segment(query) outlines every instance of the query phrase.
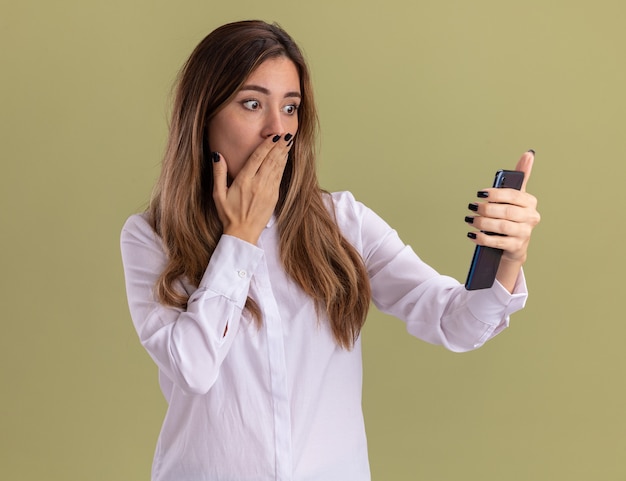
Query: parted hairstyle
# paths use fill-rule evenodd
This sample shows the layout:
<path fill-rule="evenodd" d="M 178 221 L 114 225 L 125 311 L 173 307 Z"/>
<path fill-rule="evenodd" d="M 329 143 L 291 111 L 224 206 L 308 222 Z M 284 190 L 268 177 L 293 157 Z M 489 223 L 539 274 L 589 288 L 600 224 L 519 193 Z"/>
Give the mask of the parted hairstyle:
<path fill-rule="evenodd" d="M 172 111 L 167 145 L 160 176 L 155 187 L 148 210 L 148 217 L 153 229 L 161 237 L 168 261 L 155 286 L 155 295 L 162 304 L 185 309 L 188 297 L 179 284 L 184 279 L 197 287 L 224 230 L 213 199 L 213 172 L 208 134 L 208 123 L 237 93 L 251 73 L 265 60 L 285 56 L 294 63 L 299 74 L 302 98 L 298 113 L 299 128 L 282 178 L 276 212 L 281 261 L 288 275 L 314 300 L 318 314 L 323 310 L 327 313 L 336 342 L 347 350 L 353 346 L 365 321 L 370 301 L 370 284 L 362 258 L 341 233 L 323 198 L 327 194 L 319 187 L 315 167 L 316 154 L 315 149 L 318 123 L 309 71 L 301 52 L 291 37 L 277 25 L 253 20 L 231 23 L 219 27 L 202 40 L 192 53 L 179 74 Z M 263 321 L 258 305 L 249 296 L 245 306 L 260 327 Z"/>

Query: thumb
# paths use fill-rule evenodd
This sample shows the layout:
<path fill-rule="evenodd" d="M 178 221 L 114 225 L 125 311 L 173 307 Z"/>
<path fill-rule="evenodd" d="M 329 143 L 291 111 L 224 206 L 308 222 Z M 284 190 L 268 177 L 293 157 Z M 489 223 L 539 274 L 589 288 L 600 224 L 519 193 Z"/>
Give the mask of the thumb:
<path fill-rule="evenodd" d="M 213 197 L 217 205 L 221 204 L 224 199 L 225 199 L 227 190 L 227 166 L 225 161 L 219 152 L 213 152 L 211 155 L 213 166 Z"/>
<path fill-rule="evenodd" d="M 534 150 L 531 149 L 523 154 L 520 158 L 516 166 L 515 170 L 524 172 L 524 179 L 520 190 L 525 193 L 527 183 L 530 177 L 533 165 L 535 154 Z"/>

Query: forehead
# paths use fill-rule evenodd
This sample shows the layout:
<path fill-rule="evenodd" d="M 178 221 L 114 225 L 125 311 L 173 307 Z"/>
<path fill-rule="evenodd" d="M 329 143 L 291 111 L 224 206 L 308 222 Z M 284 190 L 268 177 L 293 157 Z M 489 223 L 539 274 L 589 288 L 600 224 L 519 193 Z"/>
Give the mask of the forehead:
<path fill-rule="evenodd" d="M 244 83 L 242 90 L 251 85 L 256 85 L 264 87 L 271 91 L 277 90 L 300 91 L 300 79 L 297 68 L 293 61 L 286 57 L 269 58 L 259 65 L 249 76 Z"/>

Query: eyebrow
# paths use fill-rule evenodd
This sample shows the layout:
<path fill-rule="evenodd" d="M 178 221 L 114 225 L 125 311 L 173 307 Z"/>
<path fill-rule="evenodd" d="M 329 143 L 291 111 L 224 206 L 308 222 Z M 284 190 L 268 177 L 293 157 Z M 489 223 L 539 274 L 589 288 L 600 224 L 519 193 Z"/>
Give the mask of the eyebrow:
<path fill-rule="evenodd" d="M 270 95 L 270 91 L 266 88 L 258 85 L 251 84 L 245 85 L 239 91 L 256 91 L 262 93 L 266 95 Z M 290 97 L 300 98 L 302 97 L 300 92 L 295 91 L 285 92 L 284 98 L 292 98 Z"/>

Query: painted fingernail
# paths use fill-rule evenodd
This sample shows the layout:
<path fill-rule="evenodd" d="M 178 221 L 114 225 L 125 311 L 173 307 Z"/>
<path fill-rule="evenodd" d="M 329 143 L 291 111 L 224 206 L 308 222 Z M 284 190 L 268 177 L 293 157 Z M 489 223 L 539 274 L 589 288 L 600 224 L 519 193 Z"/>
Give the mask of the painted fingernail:
<path fill-rule="evenodd" d="M 215 163 L 219 162 L 220 158 L 220 154 L 218 152 L 214 152 L 211 154 L 213 161 Z"/>
<path fill-rule="evenodd" d="M 468 209 L 476 212 L 478 209 L 478 204 L 476 203 L 471 203 L 468 205 Z"/>
<path fill-rule="evenodd" d="M 477 197 L 480 198 L 487 198 L 488 196 L 488 192 L 486 191 L 478 191 L 477 193 Z"/>
<path fill-rule="evenodd" d="M 291 146 L 293 143 L 295 138 L 293 138 L 287 143 L 287 147 L 291 147 Z"/>
<path fill-rule="evenodd" d="M 278 142 L 278 141 L 281 137 L 281 135 L 275 135 L 272 139 L 272 140 L 274 143 Z"/>
<path fill-rule="evenodd" d="M 535 150 L 533 149 L 529 149 L 528 152 L 533 153 L 531 154 L 535 155 Z"/>
<path fill-rule="evenodd" d="M 467 235 L 468 238 L 472 239 L 476 239 L 476 237 L 477 237 L 475 232 L 468 232 Z"/>
<path fill-rule="evenodd" d="M 287 142 L 293 138 L 292 134 L 288 133 L 287 133 L 284 138 L 285 141 Z"/>
<path fill-rule="evenodd" d="M 471 224 L 473 224 L 474 218 L 475 217 L 469 216 L 465 216 L 465 222 Z"/>

